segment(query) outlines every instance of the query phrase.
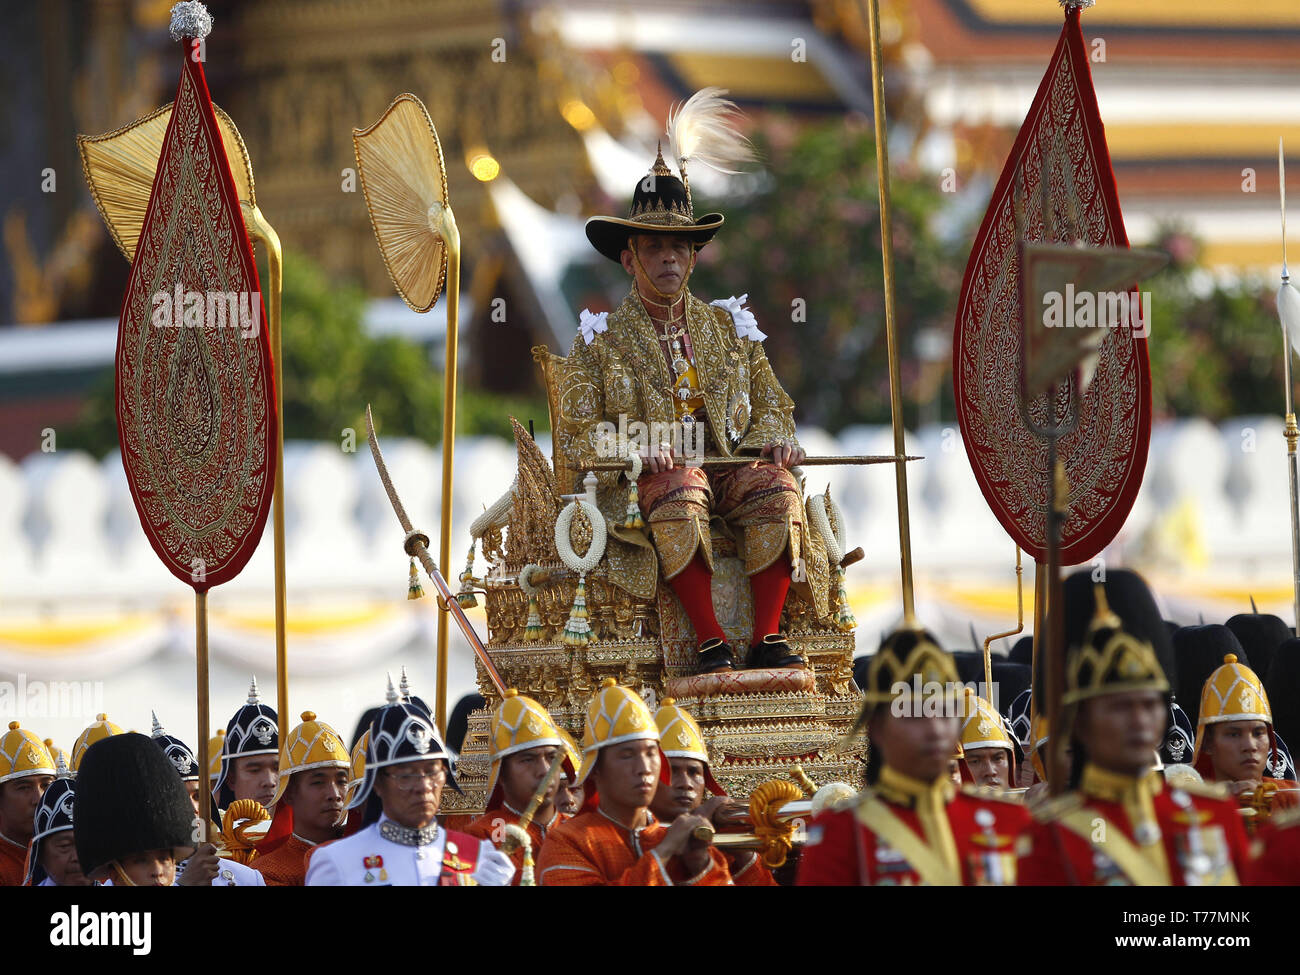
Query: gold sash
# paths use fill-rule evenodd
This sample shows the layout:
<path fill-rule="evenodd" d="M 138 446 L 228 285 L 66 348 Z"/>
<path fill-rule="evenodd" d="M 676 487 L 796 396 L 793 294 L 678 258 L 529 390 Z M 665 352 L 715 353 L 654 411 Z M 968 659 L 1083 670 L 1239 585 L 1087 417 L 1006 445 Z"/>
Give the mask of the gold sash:
<path fill-rule="evenodd" d="M 1097 848 L 1091 839 L 1096 820 L 1101 819 L 1105 830 L 1104 855 L 1113 861 L 1129 878 L 1136 886 L 1169 886 L 1171 881 L 1167 871 L 1151 861 L 1124 834 L 1119 827 L 1094 810 L 1086 808 L 1077 808 L 1061 815 L 1057 822 L 1088 843 L 1090 849 Z"/>
<path fill-rule="evenodd" d="M 904 822 L 895 815 L 886 804 L 873 796 L 867 795 L 859 802 L 856 812 L 858 821 L 879 838 L 900 852 L 925 884 L 936 886 L 962 886 L 961 873 L 956 873 Z"/>

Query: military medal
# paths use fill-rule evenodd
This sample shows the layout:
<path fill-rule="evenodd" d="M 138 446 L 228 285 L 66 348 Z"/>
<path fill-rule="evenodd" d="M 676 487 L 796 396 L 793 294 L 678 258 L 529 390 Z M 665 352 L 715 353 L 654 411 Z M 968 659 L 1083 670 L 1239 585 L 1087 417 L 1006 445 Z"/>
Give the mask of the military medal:
<path fill-rule="evenodd" d="M 364 880 L 367 884 L 373 882 L 375 878 L 373 870 L 380 869 L 380 879 L 387 879 L 386 871 L 383 870 L 383 858 L 380 854 L 363 857 L 363 864 L 366 869 Z"/>

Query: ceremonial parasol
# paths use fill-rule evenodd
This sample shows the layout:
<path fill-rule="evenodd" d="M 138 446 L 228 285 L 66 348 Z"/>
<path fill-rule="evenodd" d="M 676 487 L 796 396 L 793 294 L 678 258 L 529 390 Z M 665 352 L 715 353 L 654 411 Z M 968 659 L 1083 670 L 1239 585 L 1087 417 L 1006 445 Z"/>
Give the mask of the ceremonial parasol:
<path fill-rule="evenodd" d="M 259 217 L 253 204 L 251 171 L 234 125 L 220 120 L 210 100 L 203 69 L 203 39 L 211 29 L 211 18 L 201 4 L 191 0 L 172 8 L 172 39 L 185 42 L 180 81 L 173 105 L 103 138 L 79 140 L 88 181 L 117 244 L 132 261 L 120 317 L 116 357 L 116 394 L 119 444 L 131 494 L 147 538 L 166 568 L 195 590 L 199 766 L 208 767 L 207 591 L 239 574 L 257 547 L 275 493 L 280 439 L 276 387 L 262 296 L 243 212 Z M 199 789 L 202 829 L 211 822 L 209 790 Z M 273 286 L 278 300 L 278 243 L 271 234 Z M 241 180 L 233 175 L 225 146 L 237 147 Z"/>
<path fill-rule="evenodd" d="M 1151 323 L 1128 313 L 1106 322 L 1090 317 L 1085 328 L 1052 328 L 1043 300 L 1114 292 L 1130 297 L 1136 281 L 1165 262 L 1164 254 L 1130 251 L 1080 25 L 1081 0 L 1065 0 L 1065 19 L 1058 43 L 999 180 L 970 255 L 959 299 L 953 346 L 953 375 L 958 418 L 972 469 L 991 509 L 1019 547 L 1031 553 L 1037 563 L 1035 626 L 1035 666 L 1045 658 L 1049 720 L 1055 721 L 1063 680 L 1058 566 L 1088 561 L 1109 544 L 1126 519 L 1140 487 L 1149 445 L 1151 415 L 1149 362 L 1145 339 Z M 1054 773 L 1048 780 L 1059 789 L 1062 776 Z M 1056 734 L 1052 745 L 1063 746 L 1065 736 Z"/>
<path fill-rule="evenodd" d="M 366 204 L 383 260 L 399 296 L 414 311 L 425 314 L 435 305 L 445 280 L 448 285 L 443 417 L 441 520 L 439 567 L 443 578 L 450 573 L 452 486 L 457 372 L 459 279 L 461 251 L 459 233 L 448 197 L 446 175 L 440 141 L 425 106 L 414 94 L 400 94 L 373 125 L 353 131 L 354 146 Z M 437 648 L 436 718 L 440 729 L 446 726 L 448 622 L 446 611 L 438 617 Z M 440 594 L 438 603 L 445 608 L 445 601 Z"/>

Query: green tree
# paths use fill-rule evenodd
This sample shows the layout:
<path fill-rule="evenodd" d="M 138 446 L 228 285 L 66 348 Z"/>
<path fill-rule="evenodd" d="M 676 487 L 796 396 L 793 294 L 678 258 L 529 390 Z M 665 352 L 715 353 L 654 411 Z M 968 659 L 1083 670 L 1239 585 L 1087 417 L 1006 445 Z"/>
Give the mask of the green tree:
<path fill-rule="evenodd" d="M 808 127 L 794 136 L 779 118 L 752 137 L 767 170 L 759 191 L 727 205 L 724 228 L 701 253 L 691 290 L 708 297 L 747 293 L 761 329 L 768 334 L 766 351 L 781 382 L 796 402 L 798 420 L 836 430 L 854 422 L 888 422 L 890 413 L 874 134 L 866 120 L 850 117 Z M 932 228 L 932 218 L 946 202 L 937 179 L 905 165 L 891 179 L 896 308 L 905 395 L 919 377 L 914 338 L 925 330 L 951 331 L 965 257 L 957 243 L 944 242 Z M 952 386 L 940 383 L 941 414 L 952 416 Z M 911 395 L 906 395 L 906 422 L 915 423 L 918 415 Z"/>

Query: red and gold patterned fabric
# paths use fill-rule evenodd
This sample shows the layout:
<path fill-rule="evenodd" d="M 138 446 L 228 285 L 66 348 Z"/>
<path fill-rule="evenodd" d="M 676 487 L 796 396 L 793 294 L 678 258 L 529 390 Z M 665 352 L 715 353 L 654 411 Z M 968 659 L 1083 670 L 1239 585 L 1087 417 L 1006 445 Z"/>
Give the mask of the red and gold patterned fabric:
<path fill-rule="evenodd" d="M 1208 789 L 1166 788 L 1157 772 L 1138 778 L 1109 773 L 1090 765 L 1084 769 L 1079 789 L 1033 807 L 1034 822 L 1017 843 L 1019 881 L 1021 885 L 1142 886 L 1236 886 L 1246 864 L 1246 838 L 1237 804 Z"/>
<path fill-rule="evenodd" d="M 490 810 L 464 828 L 464 832 L 476 838 L 489 840 L 500 850 L 505 836 L 504 830 L 507 825 L 520 824 L 522 814 L 503 804 Z M 529 824 L 527 831 L 532 843 L 534 864 L 548 832 L 569 818 L 556 812 L 550 822 L 543 826 L 534 821 Z M 515 866 L 515 874 L 511 884 L 518 887 L 524 862 L 524 852 L 522 848 L 509 855 Z"/>
<path fill-rule="evenodd" d="M 789 470 L 760 460 L 755 462 L 707 474 L 703 468 L 680 465 L 658 473 L 643 473 L 638 481 L 638 494 L 645 521 L 650 528 L 666 580 L 676 577 L 689 563 L 698 549 L 712 572 L 713 562 L 709 525 L 710 513 L 715 514 L 736 530 L 747 575 L 757 574 L 788 551 L 790 562 L 801 557 L 803 538 L 804 512 L 798 483 Z"/>
<path fill-rule="evenodd" d="M 953 371 L 957 414 L 968 457 L 986 501 L 1009 534 L 1035 559 L 1046 561 L 1047 446 L 1020 418 L 1022 297 L 1016 207 L 1023 205 L 1025 240 L 1048 242 L 1078 235 L 1090 246 L 1128 245 L 1077 8 L 1067 12 L 1059 42 L 999 180 L 970 255 L 960 295 L 953 344 Z M 1109 543 L 1126 519 L 1141 484 L 1148 452 L 1151 418 L 1150 371 L 1146 339 L 1130 328 L 1107 328 L 1093 382 L 1082 397 L 1078 427 L 1059 442 L 1070 492 L 1068 511 L 1062 532 L 1061 564 L 1086 562 Z M 1069 412 L 1059 396 L 1052 412 L 1044 396 L 1030 406 L 1035 423 L 1060 422 Z M 1043 213 L 1044 180 L 1052 214 Z"/>
<path fill-rule="evenodd" d="M 808 840 L 800 859 L 798 885 L 871 886 L 914 885 L 956 886 L 1014 885 L 1016 881 L 1015 838 L 1029 823 L 1029 815 L 1023 806 L 980 794 L 978 790 L 958 791 L 946 777 L 927 785 L 883 767 L 878 785 L 820 814 L 809 827 Z"/>
<path fill-rule="evenodd" d="M 265 313 L 251 246 L 200 60 L 189 57 L 187 45 L 179 85 L 123 301 L 116 350 L 116 399 L 121 456 L 133 500 L 149 542 L 170 572 L 200 592 L 233 578 L 244 566 L 261 539 L 274 488 L 276 445 L 275 393 Z"/>
<path fill-rule="evenodd" d="M 555 828 L 544 842 L 536 866 L 537 883 L 542 886 L 733 886 L 725 856 L 715 848 L 710 848 L 710 866 L 698 876 L 687 877 L 675 856 L 665 863 L 653 852 L 668 830 L 647 813 L 650 825 L 631 831 L 597 809 L 579 815 Z"/>
<path fill-rule="evenodd" d="M 259 854 L 249 866 L 262 873 L 268 886 L 304 886 L 308 855 L 317 846 L 304 840 L 292 833 L 275 851 L 265 854 Z"/>

